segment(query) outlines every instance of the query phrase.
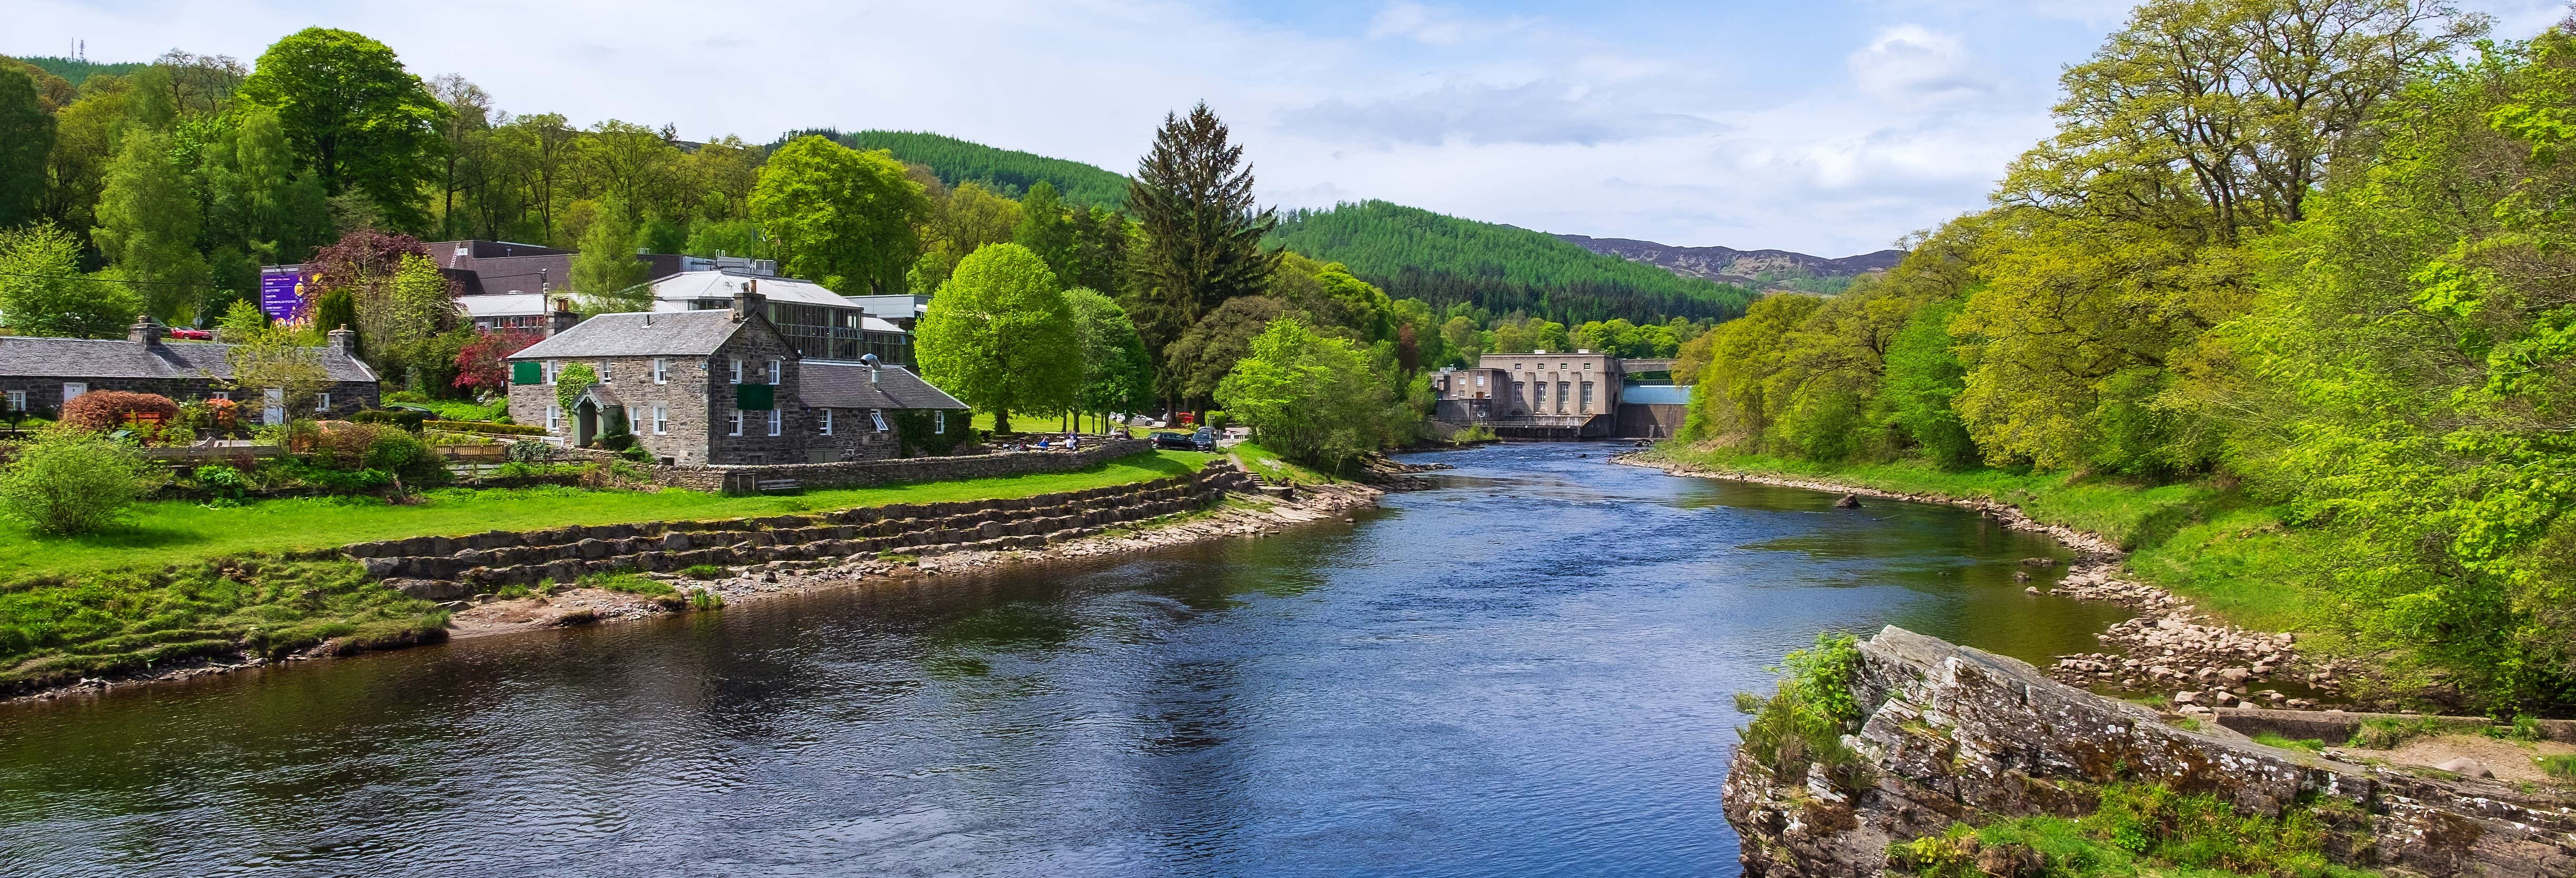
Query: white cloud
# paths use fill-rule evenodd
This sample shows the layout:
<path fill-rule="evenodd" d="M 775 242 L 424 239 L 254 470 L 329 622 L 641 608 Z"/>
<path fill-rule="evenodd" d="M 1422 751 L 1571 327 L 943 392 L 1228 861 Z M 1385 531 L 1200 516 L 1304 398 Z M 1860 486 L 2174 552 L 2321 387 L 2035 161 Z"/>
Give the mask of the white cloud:
<path fill-rule="evenodd" d="M 1997 88 L 1988 76 L 1977 71 L 1960 39 L 1910 23 L 1886 29 L 1864 47 L 1847 56 L 1846 64 L 1856 83 L 1867 92 L 1888 104 L 1903 105 L 1969 99 L 1993 93 Z"/>
<path fill-rule="evenodd" d="M 1453 46 L 1475 40 L 1487 39 L 1520 30 L 1529 23 L 1522 18 L 1480 19 L 1450 10 L 1437 9 L 1409 0 L 1399 0 L 1385 6 L 1371 20 L 1365 32 L 1369 39 L 1376 40 L 1399 37 L 1430 45 Z"/>

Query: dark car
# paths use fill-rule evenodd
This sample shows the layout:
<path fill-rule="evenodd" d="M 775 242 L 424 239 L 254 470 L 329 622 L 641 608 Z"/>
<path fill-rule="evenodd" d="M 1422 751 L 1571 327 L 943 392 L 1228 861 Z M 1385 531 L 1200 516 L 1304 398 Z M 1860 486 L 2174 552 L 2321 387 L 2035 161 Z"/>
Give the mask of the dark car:
<path fill-rule="evenodd" d="M 1212 452 L 1216 450 L 1215 433 L 1212 427 L 1201 426 L 1190 437 L 1193 450 L 1204 452 Z"/>
<path fill-rule="evenodd" d="M 1156 431 L 1149 436 L 1157 449 L 1197 450 L 1198 446 L 1193 435 L 1173 431 Z"/>

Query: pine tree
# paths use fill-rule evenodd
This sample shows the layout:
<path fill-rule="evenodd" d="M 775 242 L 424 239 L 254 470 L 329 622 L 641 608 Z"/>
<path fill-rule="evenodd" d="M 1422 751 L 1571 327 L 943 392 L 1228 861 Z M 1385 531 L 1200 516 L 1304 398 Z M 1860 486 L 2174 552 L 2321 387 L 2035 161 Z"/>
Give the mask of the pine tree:
<path fill-rule="evenodd" d="M 1157 364 L 1158 383 L 1167 399 L 1177 395 L 1177 377 L 1161 352 L 1201 317 L 1231 299 L 1264 291 L 1279 260 L 1277 251 L 1264 251 L 1259 242 L 1277 223 L 1271 210 L 1255 210 L 1253 174 L 1242 162 L 1242 147 L 1229 143 L 1229 130 L 1202 101 L 1185 117 L 1169 113 L 1134 178 L 1127 201 L 1141 227 L 1142 239 L 1135 253 L 1131 311 Z"/>
<path fill-rule="evenodd" d="M 1061 278 L 1070 277 L 1075 257 L 1075 227 L 1069 219 L 1056 190 L 1051 183 L 1041 180 L 1030 188 L 1020 204 L 1022 216 L 1012 240 L 1035 253 Z"/>

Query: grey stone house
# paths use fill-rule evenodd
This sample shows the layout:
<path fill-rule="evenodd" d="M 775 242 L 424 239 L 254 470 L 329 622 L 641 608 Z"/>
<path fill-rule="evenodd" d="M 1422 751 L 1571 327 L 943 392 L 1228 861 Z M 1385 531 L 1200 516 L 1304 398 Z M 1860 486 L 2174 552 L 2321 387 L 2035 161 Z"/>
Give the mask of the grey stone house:
<path fill-rule="evenodd" d="M 318 351 L 328 381 L 306 411 L 288 412 L 282 389 L 258 388 L 227 389 L 233 375 L 228 344 L 165 340 L 165 328 L 147 314 L 137 320 L 124 340 L 0 336 L 0 406 L 20 412 L 58 412 L 65 402 L 91 391 L 121 391 L 159 394 L 180 402 L 224 397 L 240 404 L 242 417 L 249 423 L 278 423 L 292 416 L 339 416 L 379 405 L 379 380 L 369 366 L 350 352 L 355 335 L 344 329 L 328 333 L 329 343 Z"/>
<path fill-rule="evenodd" d="M 948 447 L 968 431 L 967 406 L 899 366 L 802 358 L 767 316 L 764 297 L 746 290 L 735 293 L 731 309 L 603 314 L 584 321 L 512 355 L 508 404 L 514 422 L 544 426 L 557 441 L 587 447 L 609 429 L 610 411 L 622 412 L 637 443 L 660 462 L 690 465 L 747 465 L 838 462 L 904 456 L 903 422 L 909 420 L 930 434 L 913 437 L 915 446 Z M 575 363 L 589 366 L 601 380 L 564 406 L 555 378 Z"/>

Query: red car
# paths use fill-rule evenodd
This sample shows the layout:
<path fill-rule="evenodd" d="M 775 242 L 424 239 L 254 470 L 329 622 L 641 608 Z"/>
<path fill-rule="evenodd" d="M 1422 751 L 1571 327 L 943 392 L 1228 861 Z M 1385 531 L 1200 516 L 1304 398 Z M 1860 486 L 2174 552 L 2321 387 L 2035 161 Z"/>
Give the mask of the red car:
<path fill-rule="evenodd" d="M 177 339 L 199 341 L 211 341 L 214 337 L 213 331 L 200 329 L 179 328 L 167 329 L 167 337 Z"/>

